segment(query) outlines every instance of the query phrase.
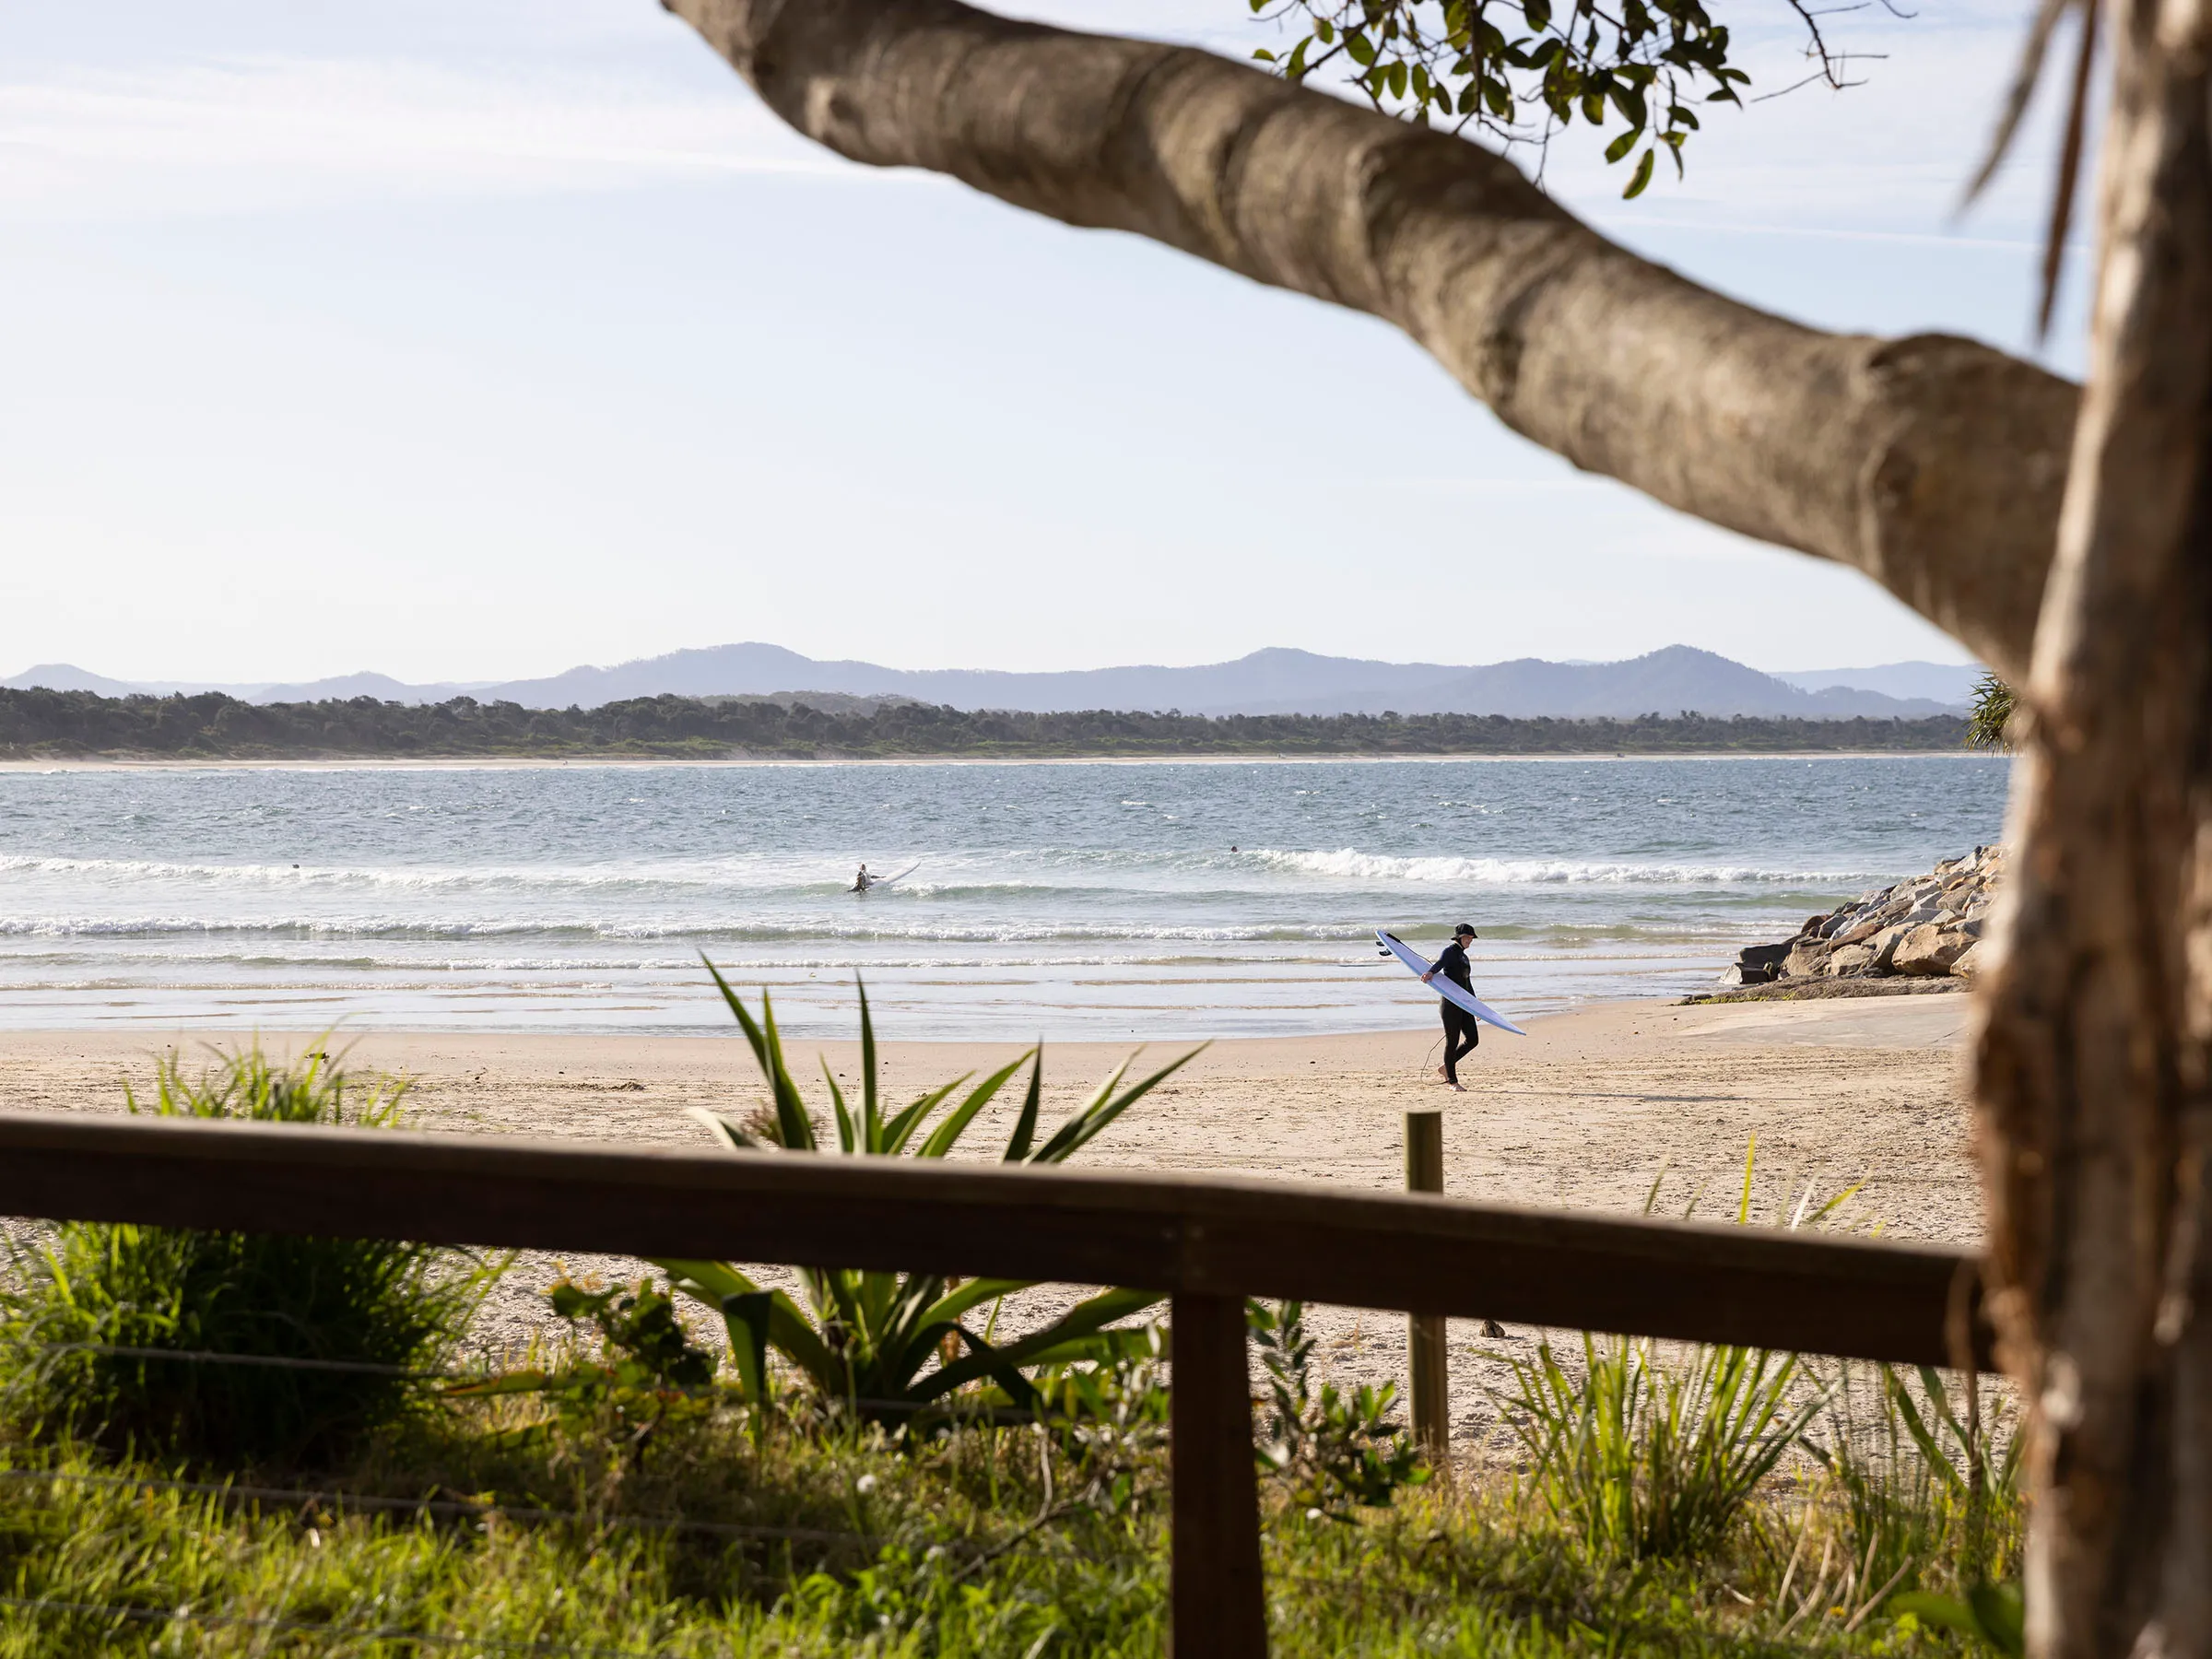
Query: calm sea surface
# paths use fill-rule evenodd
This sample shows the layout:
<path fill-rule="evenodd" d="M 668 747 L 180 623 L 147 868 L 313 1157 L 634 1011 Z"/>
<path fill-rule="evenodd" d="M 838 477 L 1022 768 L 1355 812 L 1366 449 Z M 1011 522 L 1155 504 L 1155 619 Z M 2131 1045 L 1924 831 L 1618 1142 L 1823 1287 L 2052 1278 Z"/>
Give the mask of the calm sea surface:
<path fill-rule="evenodd" d="M 15 1028 L 177 1025 L 722 1032 L 730 1023 L 705 989 L 702 952 L 747 987 L 771 987 L 786 1026 L 804 1033 L 850 1034 L 853 971 L 864 971 L 886 1036 L 906 1039 L 1249 1035 L 1394 1028 L 1431 1019 L 1434 1000 L 1371 947 L 1371 929 L 1384 924 L 1433 950 L 1454 921 L 1478 926 L 1477 989 L 1508 1014 L 1537 1014 L 1594 998 L 1678 993 L 1709 984 L 1742 942 L 1786 935 L 1811 912 L 1998 837 L 2007 762 L 1960 758 L 1413 762 L 64 771 L 0 773 L 0 1022 Z M 898 887 L 859 897 L 844 890 L 862 858 L 878 874 L 920 866 Z"/>

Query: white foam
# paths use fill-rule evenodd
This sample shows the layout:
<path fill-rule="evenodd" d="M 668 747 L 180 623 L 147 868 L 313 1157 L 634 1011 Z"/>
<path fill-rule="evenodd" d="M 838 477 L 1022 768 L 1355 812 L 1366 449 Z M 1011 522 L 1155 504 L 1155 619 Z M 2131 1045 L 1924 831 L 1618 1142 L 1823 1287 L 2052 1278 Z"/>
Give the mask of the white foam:
<path fill-rule="evenodd" d="M 1591 884 L 1672 887 L 1706 885 L 1829 887 L 1865 879 L 1865 873 L 1777 869 L 1748 865 L 1448 856 L 1408 857 L 1374 853 L 1347 848 L 1331 852 L 1255 849 L 1255 855 L 1275 867 L 1292 873 L 1342 879 L 1499 886 Z"/>

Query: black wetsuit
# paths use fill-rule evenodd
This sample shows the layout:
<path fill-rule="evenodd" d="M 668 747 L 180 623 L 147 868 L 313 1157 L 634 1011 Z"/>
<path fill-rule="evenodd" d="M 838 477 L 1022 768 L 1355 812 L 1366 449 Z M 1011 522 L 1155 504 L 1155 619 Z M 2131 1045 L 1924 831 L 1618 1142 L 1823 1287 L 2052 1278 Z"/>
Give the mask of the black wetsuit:
<path fill-rule="evenodd" d="M 1441 1005 L 1445 1038 L 1443 1069 L 1449 1081 L 1457 1084 L 1456 1066 L 1458 1061 L 1479 1045 L 1478 1026 L 1475 1017 L 1449 1000 L 1441 1000 Z M 1434 971 L 1465 990 L 1472 991 L 1470 960 L 1456 940 L 1447 945 L 1435 962 Z"/>

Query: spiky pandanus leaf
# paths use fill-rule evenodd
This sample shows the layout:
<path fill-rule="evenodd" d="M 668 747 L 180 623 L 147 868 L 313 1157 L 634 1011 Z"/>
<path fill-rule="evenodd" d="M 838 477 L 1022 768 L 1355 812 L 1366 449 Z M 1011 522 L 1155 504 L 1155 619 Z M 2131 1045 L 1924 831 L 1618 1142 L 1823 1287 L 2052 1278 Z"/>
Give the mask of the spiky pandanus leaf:
<path fill-rule="evenodd" d="M 938 1275 L 812 1267 L 799 1269 L 807 1307 L 784 1292 L 766 1290 L 731 1263 L 657 1260 L 675 1289 L 715 1309 L 728 1325 L 734 1347 L 774 1349 L 825 1399 L 844 1401 L 865 1416 L 911 1425 L 933 1407 L 941 1416 L 953 1395 L 984 1386 L 989 1399 L 1028 1406 L 1037 1396 L 1023 1372 L 1042 1366 L 1112 1362 L 1130 1350 L 1132 1333 L 1108 1328 L 1163 1300 L 1157 1292 L 1118 1288 L 1097 1293 L 1041 1329 L 1001 1346 L 969 1328 L 964 1320 L 979 1308 L 1033 1287 L 1035 1280 L 952 1280 Z M 972 1071 L 924 1093 L 886 1118 L 877 1077 L 877 1047 L 864 983 L 859 993 L 863 1077 L 857 1112 L 825 1062 L 823 1069 L 841 1155 L 946 1159 L 1024 1064 L 1030 1067 L 1025 1095 L 1001 1161 L 1041 1164 L 1064 1162 L 1195 1056 L 1195 1049 L 1134 1084 L 1124 1086 L 1132 1062 L 1124 1061 L 1073 1115 L 1040 1142 L 1042 1049 L 1037 1044 L 977 1081 Z M 768 1087 L 771 1113 L 744 1122 L 703 1110 L 692 1112 L 727 1149 L 744 1152 L 820 1152 L 806 1101 L 791 1074 L 767 992 L 758 1018 L 710 962 L 714 982 L 743 1030 Z M 750 1399 L 765 1394 L 765 1371 L 740 1364 L 741 1386 Z"/>

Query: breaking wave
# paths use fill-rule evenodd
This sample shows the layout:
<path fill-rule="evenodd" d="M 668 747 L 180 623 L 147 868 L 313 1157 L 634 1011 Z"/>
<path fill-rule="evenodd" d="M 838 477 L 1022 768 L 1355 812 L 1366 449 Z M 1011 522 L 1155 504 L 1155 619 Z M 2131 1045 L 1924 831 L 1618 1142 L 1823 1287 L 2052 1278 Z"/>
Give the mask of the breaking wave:
<path fill-rule="evenodd" d="M 672 922 L 665 924 L 547 918 L 428 919 L 380 916 L 286 916 L 247 919 L 165 915 L 0 918 L 0 938 L 126 938 L 182 935 L 478 940 L 524 936 L 632 942 L 663 940 L 767 944 L 814 941 L 862 944 L 934 943 L 1008 944 L 1054 942 L 1238 944 L 1356 941 L 1368 938 L 1371 929 L 1363 923 L 1298 926 L 1238 926 L 1006 924 L 981 925 L 841 925 L 808 923 L 759 924 Z"/>
<path fill-rule="evenodd" d="M 1993 837 L 2003 808 L 2003 770 L 1841 759 L 1829 762 L 1642 762 L 1593 769 L 1504 762 L 1174 768 L 956 768 L 616 771 L 0 773 L 0 1026 L 163 1018 L 252 1020 L 265 1010 L 501 1029 L 598 1021 L 613 1030 L 701 1017 L 700 955 L 790 988 L 794 1008 L 846 997 L 856 968 L 884 1002 L 963 1032 L 1208 1035 L 1393 1027 L 1421 1012 L 1418 986 L 1371 947 L 1377 924 L 1423 945 L 1463 916 L 1479 924 L 1485 980 L 1512 1010 L 1708 983 L 1738 943 L 1785 936 L 1813 911 Z M 861 857 L 877 872 L 920 866 L 897 887 L 857 897 L 845 891 Z M 597 1013 L 571 995 L 608 993 Z"/>
<path fill-rule="evenodd" d="M 1348 848 L 1329 852 L 1260 850 L 1256 854 L 1282 871 L 1348 880 L 1505 886 L 1591 884 L 1664 887 L 1705 886 L 1828 887 L 1865 881 L 1864 872 L 1772 868 L 1744 865 L 1654 863 L 1614 860 L 1520 859 L 1451 856 L 1407 857 L 1367 853 Z"/>

